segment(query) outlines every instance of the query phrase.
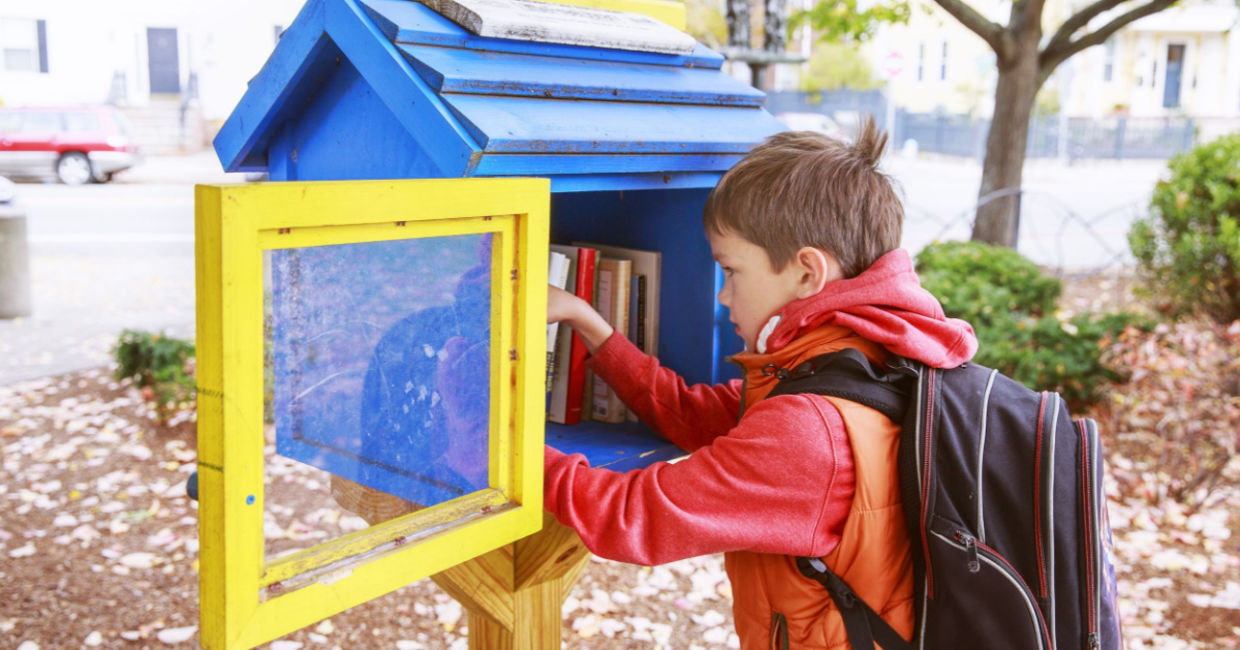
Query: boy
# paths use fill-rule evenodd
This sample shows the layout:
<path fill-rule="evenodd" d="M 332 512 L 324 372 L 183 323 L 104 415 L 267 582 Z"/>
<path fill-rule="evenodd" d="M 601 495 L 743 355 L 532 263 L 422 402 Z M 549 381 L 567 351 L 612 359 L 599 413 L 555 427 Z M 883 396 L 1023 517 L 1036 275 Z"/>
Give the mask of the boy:
<path fill-rule="evenodd" d="M 912 565 L 897 483 L 896 454 L 899 426 L 870 408 L 839 398 L 802 394 L 763 399 L 777 381 L 777 374 L 817 355 L 852 347 L 879 363 L 894 353 L 947 369 L 969 360 L 978 347 L 971 325 L 945 317 L 938 301 L 920 286 L 907 252 L 898 248 L 904 212 L 888 178 L 876 169 L 887 140 L 868 119 L 853 145 L 811 132 L 786 132 L 770 137 L 725 174 L 706 202 L 703 225 L 714 257 L 727 278 L 719 296 L 746 347 L 732 359 L 744 369 L 744 381 L 691 387 L 613 331 L 588 304 L 563 291 L 551 291 L 548 320 L 569 323 L 591 350 L 590 366 L 650 426 L 691 454 L 681 461 L 622 474 L 589 467 L 581 455 L 567 456 L 548 446 L 545 461 L 545 506 L 564 524 L 575 529 L 592 552 L 608 559 L 651 565 L 722 551 L 734 595 L 734 619 L 742 647 L 848 648 L 844 625 L 824 587 L 798 573 L 795 556 L 820 557 L 907 640 L 913 632 Z"/>

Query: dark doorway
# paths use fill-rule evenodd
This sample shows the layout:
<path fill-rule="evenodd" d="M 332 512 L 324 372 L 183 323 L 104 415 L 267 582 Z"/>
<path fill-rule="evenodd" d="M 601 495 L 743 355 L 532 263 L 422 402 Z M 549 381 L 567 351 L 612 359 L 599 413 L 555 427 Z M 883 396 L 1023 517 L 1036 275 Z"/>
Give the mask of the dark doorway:
<path fill-rule="evenodd" d="M 1165 77 L 1163 104 L 1164 108 L 1174 108 L 1180 106 L 1180 93 L 1185 45 L 1181 44 L 1168 45 L 1166 66 L 1165 70 L 1166 78 Z"/>
<path fill-rule="evenodd" d="M 181 89 L 180 83 L 177 36 L 177 30 L 173 28 L 147 28 L 150 94 L 179 94 Z"/>

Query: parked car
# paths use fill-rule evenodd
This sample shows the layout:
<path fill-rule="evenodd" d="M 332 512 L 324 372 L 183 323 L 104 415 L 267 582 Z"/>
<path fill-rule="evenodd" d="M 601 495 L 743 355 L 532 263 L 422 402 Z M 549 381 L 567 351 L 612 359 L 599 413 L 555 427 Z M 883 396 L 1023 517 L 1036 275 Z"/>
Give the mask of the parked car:
<path fill-rule="evenodd" d="M 774 116 L 786 125 L 790 130 L 805 131 L 815 131 L 840 140 L 848 140 L 849 136 L 845 130 L 830 117 L 824 114 L 811 112 L 784 112 Z"/>
<path fill-rule="evenodd" d="M 110 181 L 115 173 L 130 168 L 140 161 L 139 153 L 130 136 L 128 124 L 119 111 L 110 106 L 67 106 L 63 107 L 0 107 L 0 174 L 14 178 L 55 178 L 68 185 Z"/>

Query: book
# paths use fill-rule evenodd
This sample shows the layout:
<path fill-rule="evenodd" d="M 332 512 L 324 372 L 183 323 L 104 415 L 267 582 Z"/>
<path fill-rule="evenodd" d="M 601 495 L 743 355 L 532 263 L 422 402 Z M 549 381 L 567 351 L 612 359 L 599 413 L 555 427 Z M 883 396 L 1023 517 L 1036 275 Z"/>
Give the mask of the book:
<path fill-rule="evenodd" d="M 566 288 L 570 267 L 569 257 L 558 251 L 549 251 L 548 283 L 553 286 L 562 289 Z M 556 345 L 559 328 L 559 322 L 547 324 L 547 348 L 546 353 L 547 359 L 546 392 L 550 395 L 557 360 L 556 355 Z"/>
<path fill-rule="evenodd" d="M 635 318 L 630 324 L 630 338 L 638 348 L 650 355 L 658 356 L 658 334 L 661 263 L 661 252 L 655 251 L 592 243 L 573 242 L 577 245 L 594 248 L 605 257 L 631 260 L 633 278 L 631 296 L 636 303 L 630 307 L 630 312 Z"/>
<path fill-rule="evenodd" d="M 587 355 L 585 345 L 569 326 L 561 326 L 557 335 L 556 357 L 565 360 L 558 363 L 553 378 L 547 416 L 548 421 L 563 424 L 576 424 L 583 418 L 583 402 L 587 397 L 585 386 L 586 382 L 585 359 Z M 593 305 L 595 282 L 595 269 L 598 257 L 597 251 L 589 247 L 571 246 L 552 244 L 551 250 L 567 256 L 571 267 L 565 289 Z"/>
<path fill-rule="evenodd" d="M 600 315 L 612 325 L 618 335 L 627 337 L 629 330 L 629 299 L 632 269 L 632 264 L 629 260 L 604 257 L 598 261 L 598 288 L 595 298 L 595 306 Z M 624 422 L 627 417 L 627 408 L 614 391 L 603 381 L 595 377 L 592 386 L 591 418 L 595 420 L 605 422 Z"/>

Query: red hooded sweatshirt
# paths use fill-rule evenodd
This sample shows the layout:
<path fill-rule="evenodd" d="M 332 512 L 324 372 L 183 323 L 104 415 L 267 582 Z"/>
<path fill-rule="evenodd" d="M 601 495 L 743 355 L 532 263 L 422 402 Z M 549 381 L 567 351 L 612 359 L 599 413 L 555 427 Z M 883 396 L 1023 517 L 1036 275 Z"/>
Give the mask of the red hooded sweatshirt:
<path fill-rule="evenodd" d="M 545 507 L 562 523 L 574 529 L 593 553 L 605 558 L 648 566 L 700 555 L 738 550 L 813 557 L 828 555 L 838 543 L 854 492 L 853 460 L 842 418 L 832 405 L 805 408 L 806 401 L 792 396 L 760 401 L 742 409 L 742 380 L 716 385 L 690 385 L 620 336 L 613 335 L 595 353 L 588 363 L 648 425 L 691 454 L 676 463 L 660 463 L 624 473 L 590 467 L 582 454 L 567 455 L 547 446 L 545 460 Z M 744 352 L 733 357 L 752 376 L 763 361 L 800 337 L 829 328 L 831 337 L 859 335 L 893 353 L 946 369 L 969 361 L 978 346 L 972 327 L 963 321 L 946 318 L 938 301 L 921 287 L 907 252 L 899 249 L 886 254 L 860 275 L 828 284 L 818 295 L 789 303 L 771 319 L 759 352 Z"/>

